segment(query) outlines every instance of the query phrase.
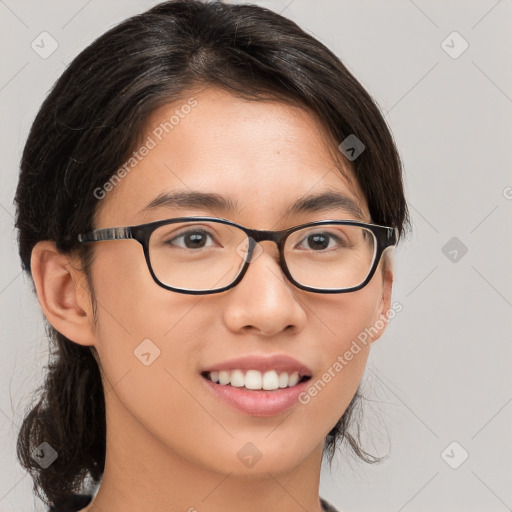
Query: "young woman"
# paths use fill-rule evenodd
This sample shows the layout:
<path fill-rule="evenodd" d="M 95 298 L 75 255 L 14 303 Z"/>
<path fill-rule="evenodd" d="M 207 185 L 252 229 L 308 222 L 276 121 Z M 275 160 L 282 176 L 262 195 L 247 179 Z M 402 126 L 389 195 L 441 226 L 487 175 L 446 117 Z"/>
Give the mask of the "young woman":
<path fill-rule="evenodd" d="M 47 323 L 53 351 L 41 400 L 25 418 L 18 439 L 18 458 L 34 479 L 34 490 L 52 510 L 120 512 L 142 511 L 331 511 L 335 508 L 318 495 L 322 457 L 344 442 L 367 463 L 378 460 L 360 447 L 351 416 L 360 399 L 358 390 L 371 344 L 381 336 L 390 313 L 393 276 L 392 249 L 410 228 L 400 161 L 390 133 L 374 101 L 334 54 L 288 19 L 258 6 L 191 1 L 165 2 L 112 28 L 77 56 L 52 89 L 38 113 L 25 146 L 16 198 L 20 255 L 24 269 L 30 275 Z M 94 496 L 84 492 L 87 479 L 100 486 Z"/>

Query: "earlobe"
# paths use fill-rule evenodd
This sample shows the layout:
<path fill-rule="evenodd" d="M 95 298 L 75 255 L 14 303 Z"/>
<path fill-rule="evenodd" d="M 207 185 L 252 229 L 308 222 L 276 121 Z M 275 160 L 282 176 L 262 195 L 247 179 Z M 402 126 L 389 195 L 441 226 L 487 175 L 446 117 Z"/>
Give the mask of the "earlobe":
<path fill-rule="evenodd" d="M 74 342 L 84 345 L 93 345 L 93 324 L 90 303 L 90 294 L 83 283 L 83 275 L 72 264 L 70 256 L 60 253 L 53 242 L 47 241 L 37 242 L 31 253 L 31 269 L 39 302 L 47 319 L 55 329 Z"/>

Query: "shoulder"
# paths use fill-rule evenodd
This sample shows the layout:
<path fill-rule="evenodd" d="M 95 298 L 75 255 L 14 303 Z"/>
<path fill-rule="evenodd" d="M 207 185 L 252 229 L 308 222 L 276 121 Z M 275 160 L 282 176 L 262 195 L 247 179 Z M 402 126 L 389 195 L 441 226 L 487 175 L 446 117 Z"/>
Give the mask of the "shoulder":
<path fill-rule="evenodd" d="M 91 501 L 93 496 L 85 494 L 78 494 L 72 496 L 67 500 L 54 505 L 50 508 L 48 512 L 77 512 L 87 506 Z"/>
<path fill-rule="evenodd" d="M 320 496 L 320 501 L 322 506 L 322 510 L 325 512 L 338 512 L 338 510 L 331 504 L 321 497 Z"/>

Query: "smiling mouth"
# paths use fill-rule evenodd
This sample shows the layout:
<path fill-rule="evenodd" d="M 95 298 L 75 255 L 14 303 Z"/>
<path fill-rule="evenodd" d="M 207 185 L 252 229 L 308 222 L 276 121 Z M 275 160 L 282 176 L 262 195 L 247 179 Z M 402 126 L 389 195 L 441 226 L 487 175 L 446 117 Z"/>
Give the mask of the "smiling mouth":
<path fill-rule="evenodd" d="M 282 389 L 291 388 L 312 378 L 307 375 L 302 375 L 298 372 L 289 373 L 287 372 L 278 372 L 274 370 L 263 372 L 256 370 L 249 370 L 233 369 L 235 370 L 207 371 L 200 373 L 204 378 L 214 383 L 224 386 L 235 387 L 253 391 L 278 391 Z"/>

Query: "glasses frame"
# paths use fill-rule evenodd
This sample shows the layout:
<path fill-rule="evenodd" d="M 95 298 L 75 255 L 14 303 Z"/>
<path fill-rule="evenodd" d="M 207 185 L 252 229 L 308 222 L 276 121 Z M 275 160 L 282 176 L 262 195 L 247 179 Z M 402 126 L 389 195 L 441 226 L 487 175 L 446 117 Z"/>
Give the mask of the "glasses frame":
<path fill-rule="evenodd" d="M 274 241 L 279 249 L 279 263 L 283 272 L 290 282 L 300 289 L 316 293 L 346 293 L 359 290 L 368 284 L 375 272 L 385 249 L 396 244 L 398 240 L 398 229 L 359 221 L 347 220 L 323 220 L 302 224 L 291 228 L 278 231 L 249 229 L 230 220 L 217 217 L 198 216 L 196 217 L 183 217 L 167 219 L 139 225 L 121 227 L 101 228 L 77 236 L 78 242 L 83 243 L 105 241 L 133 239 L 137 241 L 142 245 L 147 265 L 153 279 L 157 284 L 165 289 L 181 293 L 196 295 L 203 295 L 222 292 L 231 289 L 241 281 L 248 269 L 256 243 L 264 241 Z M 232 226 L 241 230 L 248 236 L 249 246 L 245 262 L 238 275 L 230 285 L 215 290 L 186 290 L 172 287 L 160 282 L 153 270 L 149 253 L 149 240 L 153 232 L 160 227 L 165 225 L 188 221 L 201 221 L 216 222 Z M 285 240 L 294 232 L 307 227 L 320 226 L 326 224 L 351 225 L 365 228 L 372 232 L 376 241 L 373 263 L 369 273 L 363 282 L 354 287 L 337 289 L 318 289 L 303 285 L 293 279 L 286 264 L 284 253 Z"/>

